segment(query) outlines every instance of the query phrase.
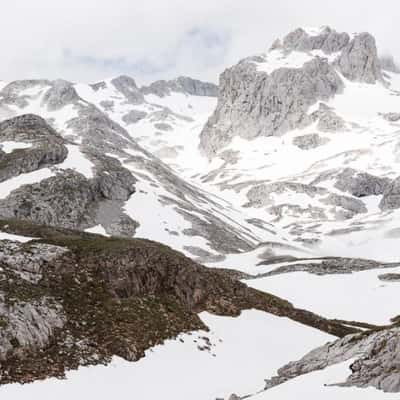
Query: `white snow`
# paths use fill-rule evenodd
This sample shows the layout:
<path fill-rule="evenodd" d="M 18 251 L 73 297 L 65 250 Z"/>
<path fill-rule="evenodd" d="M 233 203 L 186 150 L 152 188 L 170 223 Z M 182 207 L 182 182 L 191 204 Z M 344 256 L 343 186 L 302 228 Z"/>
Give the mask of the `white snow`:
<path fill-rule="evenodd" d="M 310 36 L 317 36 L 323 33 L 324 31 L 327 27 L 325 26 L 316 26 L 318 27 L 313 26 L 311 26 L 301 28 Z"/>
<path fill-rule="evenodd" d="M 97 234 L 105 236 L 109 236 L 106 232 L 106 231 L 102 225 L 99 225 L 92 227 L 85 230 L 85 232 Z"/>
<path fill-rule="evenodd" d="M 11 234 L 4 232 L 0 232 L 0 240 L 6 240 L 15 241 L 23 243 L 29 242 L 30 241 L 35 239 L 31 237 L 26 237 L 24 236 Z"/>
<path fill-rule="evenodd" d="M 286 53 L 280 49 L 274 49 L 267 53 L 265 57 L 265 62 L 259 62 L 255 63 L 258 71 L 263 72 L 270 74 L 274 71 L 280 68 L 293 68 L 297 69 L 302 67 L 307 62 L 313 59 L 312 55 L 304 52 L 296 51 L 291 51 L 290 53 Z"/>
<path fill-rule="evenodd" d="M 79 148 L 79 146 L 73 145 L 67 145 L 68 151 L 68 155 L 66 159 L 63 163 L 57 165 L 56 168 L 65 170 L 68 169 L 73 169 L 78 172 L 82 174 L 87 178 L 90 179 L 94 177 L 93 171 L 94 165 L 82 152 Z"/>
<path fill-rule="evenodd" d="M 53 172 L 48 168 L 43 168 L 32 172 L 19 175 L 8 180 L 0 183 L 0 199 L 7 197 L 13 190 L 17 189 L 21 186 L 24 185 L 37 183 L 41 181 L 50 177 L 54 176 L 54 172 Z"/>
<path fill-rule="evenodd" d="M 291 360 L 299 358 L 314 347 L 324 344 L 333 338 L 328 335 L 289 320 L 258 311 L 252 310 L 243 312 L 239 318 L 220 317 L 205 313 L 201 313 L 201 318 L 210 328 L 211 332 L 196 332 L 191 335 L 181 335 L 179 340 L 171 340 L 148 351 L 145 358 L 135 363 L 129 363 L 117 358 L 107 367 L 101 366 L 82 368 L 78 371 L 69 372 L 66 380 L 61 381 L 52 379 L 27 385 L 9 385 L 0 387 L 0 396 L 12 400 L 31 398 L 67 400 L 88 396 L 97 400 L 129 397 L 142 400 L 172 399 L 177 400 L 202 400 L 228 397 L 233 392 L 244 395 L 263 389 L 263 379 L 275 374 L 278 368 Z M 204 345 L 203 336 L 209 337 L 212 344 L 211 352 L 197 350 L 197 345 Z"/>
<path fill-rule="evenodd" d="M 294 272 L 246 281 L 249 286 L 285 298 L 299 308 L 303 308 L 328 318 L 334 318 L 355 321 L 368 322 L 374 324 L 390 324 L 390 319 L 398 315 L 398 304 L 400 284 L 396 282 L 383 282 L 378 279 L 378 275 L 393 272 L 399 273 L 400 267 L 392 269 L 378 269 L 348 274 L 322 275 L 324 276 L 315 275 L 305 272 Z"/>
<path fill-rule="evenodd" d="M 0 143 L 1 150 L 6 153 L 10 153 L 18 149 L 26 149 L 32 147 L 32 144 L 30 143 L 26 143 L 11 141 L 5 141 Z"/>

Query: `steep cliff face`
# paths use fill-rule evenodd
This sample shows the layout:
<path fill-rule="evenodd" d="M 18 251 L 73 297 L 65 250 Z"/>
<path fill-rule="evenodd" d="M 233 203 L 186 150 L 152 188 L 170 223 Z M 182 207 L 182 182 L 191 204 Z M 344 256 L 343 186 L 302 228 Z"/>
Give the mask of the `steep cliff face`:
<path fill-rule="evenodd" d="M 346 33 L 339 33 L 329 28 L 324 28 L 315 33 L 300 28 L 286 35 L 282 42 L 277 41 L 266 55 L 245 59 L 235 66 L 226 70 L 220 77 L 220 93 L 217 108 L 202 131 L 200 147 L 208 157 L 212 158 L 236 136 L 247 139 L 251 139 L 262 136 L 278 136 L 296 128 L 301 128 L 314 122 L 319 117 L 309 112 L 311 106 L 320 101 L 326 101 L 343 91 L 344 84 L 341 75 L 351 81 L 373 83 L 383 80 L 375 40 L 369 33 L 358 34 L 352 38 Z"/>

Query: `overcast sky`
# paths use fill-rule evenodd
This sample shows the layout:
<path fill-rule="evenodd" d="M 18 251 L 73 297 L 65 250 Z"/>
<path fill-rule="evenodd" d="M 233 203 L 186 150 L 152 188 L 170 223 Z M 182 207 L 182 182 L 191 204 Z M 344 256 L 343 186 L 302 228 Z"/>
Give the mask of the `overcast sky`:
<path fill-rule="evenodd" d="M 168 79 L 181 75 L 186 75 L 206 80 L 217 81 L 219 73 L 226 67 L 235 63 L 241 58 L 266 50 L 275 38 L 280 37 L 299 26 L 311 26 L 330 25 L 338 30 L 351 32 L 368 31 L 374 34 L 378 43 L 380 53 L 391 53 L 400 61 L 400 7 L 399 0 L 273 0 L 46 0 L 13 0 L 3 2 L 0 29 L 1 58 L 0 69 L 0 79 L 5 80 L 32 78 L 62 78 L 74 81 L 91 82 L 121 74 L 129 74 L 141 84 L 161 78 Z"/>

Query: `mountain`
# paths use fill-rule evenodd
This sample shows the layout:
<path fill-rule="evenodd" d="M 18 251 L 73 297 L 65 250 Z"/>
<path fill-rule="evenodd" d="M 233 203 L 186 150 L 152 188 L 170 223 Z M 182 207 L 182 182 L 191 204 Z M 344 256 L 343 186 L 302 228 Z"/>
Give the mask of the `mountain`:
<path fill-rule="evenodd" d="M 276 41 L 267 53 L 247 58 L 227 70 L 221 75 L 218 105 L 201 133 L 201 150 L 212 162 L 212 167 L 199 179 L 240 209 L 272 224 L 292 240 L 312 247 L 318 255 L 340 255 L 377 258 L 388 261 L 395 260 L 398 254 L 393 245 L 399 216 L 397 196 L 398 160 L 398 139 L 400 96 L 400 75 L 390 62 L 380 61 L 374 38 L 366 33 L 350 35 L 325 27 L 318 29 L 297 29 L 281 40 Z"/>
<path fill-rule="evenodd" d="M 0 395 L 12 400 L 22 398 L 121 397 L 129 393 L 141 399 L 169 398 L 190 399 L 292 398 L 299 394 L 325 398 L 387 398 L 400 391 L 398 286 L 400 265 L 397 248 L 400 213 L 399 141 L 400 113 L 400 71 L 392 56 L 379 56 L 374 37 L 370 33 L 348 34 L 325 28 L 299 28 L 273 43 L 266 53 L 249 57 L 221 73 L 219 85 L 184 77 L 140 87 L 127 75 L 89 84 L 57 80 L 23 80 L 0 83 Z M 67 377 L 63 383 L 51 377 Z"/>

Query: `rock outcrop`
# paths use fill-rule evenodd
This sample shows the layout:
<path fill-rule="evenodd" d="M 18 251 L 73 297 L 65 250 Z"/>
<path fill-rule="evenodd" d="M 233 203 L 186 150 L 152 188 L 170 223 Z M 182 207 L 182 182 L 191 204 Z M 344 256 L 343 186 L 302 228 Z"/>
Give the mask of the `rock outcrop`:
<path fill-rule="evenodd" d="M 0 156 L 0 181 L 4 181 L 16 176 L 61 163 L 67 158 L 68 151 L 65 145 L 65 141 L 58 135 L 56 131 L 47 124 L 45 120 L 38 116 L 31 114 L 27 114 L 4 121 L 0 123 L 0 142 L 7 141 L 12 141 L 33 144 L 30 148 L 15 150 L 8 154 L 4 154 Z"/>
<path fill-rule="evenodd" d="M 344 85 L 338 72 L 351 81 L 374 83 L 383 79 L 375 41 L 372 35 L 365 33 L 358 34 L 351 38 L 347 33 L 339 33 L 327 27 L 313 33 L 300 28 L 287 35 L 282 41 L 275 42 L 270 52 L 280 52 L 279 57 L 271 55 L 272 61 L 268 61 L 268 55 L 253 57 L 243 60 L 237 65 L 227 69 L 220 77 L 218 106 L 201 133 L 200 149 L 211 159 L 236 136 L 249 140 L 261 136 L 278 136 L 296 128 L 301 128 L 310 124 L 318 117 L 320 131 L 330 132 L 344 129 L 344 123 L 342 118 L 326 107 L 309 116 L 308 109 L 318 101 L 327 101 L 342 91 Z M 299 52 L 304 53 L 304 64 L 299 63 Z M 267 70 L 263 70 L 263 63 L 269 66 Z M 286 64 L 279 61 L 287 59 Z"/>
<path fill-rule="evenodd" d="M 212 157 L 236 136 L 246 139 L 252 139 L 259 136 L 267 136 L 280 135 L 298 127 L 305 126 L 313 120 L 307 112 L 309 107 L 318 100 L 328 100 L 343 88 L 340 77 L 326 59 L 316 58 L 306 63 L 302 68 L 280 68 L 274 71 L 270 75 L 257 71 L 255 64 L 244 61 L 224 72 L 220 78 L 220 95 L 216 110 L 207 123 L 201 134 L 201 140 L 200 147 L 208 157 Z"/>
<path fill-rule="evenodd" d="M 293 144 L 303 150 L 308 150 L 313 149 L 328 143 L 330 139 L 322 137 L 318 134 L 316 133 L 312 133 L 314 134 L 309 134 L 298 136 L 293 139 Z"/>
<path fill-rule="evenodd" d="M 334 187 L 353 196 L 361 198 L 361 197 L 375 195 L 380 195 L 384 193 L 392 181 L 388 178 L 380 177 L 364 172 L 350 168 L 346 168 L 341 170 L 330 170 L 325 172 L 313 181 L 312 184 L 318 185 L 326 181 L 334 181 Z"/>
<path fill-rule="evenodd" d="M 112 85 L 125 97 L 127 102 L 134 105 L 140 104 L 144 102 L 144 98 L 143 95 L 137 86 L 134 79 L 125 75 L 123 75 L 116 78 L 111 81 Z"/>
<path fill-rule="evenodd" d="M 400 208 L 400 178 L 397 178 L 390 183 L 384 192 L 383 197 L 379 205 L 380 209 L 383 211 L 394 210 Z"/>
<path fill-rule="evenodd" d="M 160 97 L 164 97 L 169 95 L 173 92 L 181 93 L 189 95 L 198 96 L 218 97 L 218 86 L 212 83 L 197 80 L 187 77 L 178 77 L 177 79 L 169 81 L 162 80 L 154 82 L 148 86 L 145 86 L 141 88 L 142 93 L 146 95 L 149 94 L 154 94 Z"/>
<path fill-rule="evenodd" d="M 352 359 L 356 360 L 350 365 L 349 376 L 346 381 L 340 384 L 341 386 L 374 387 L 385 392 L 400 392 L 400 371 L 399 367 L 400 347 L 400 329 L 397 327 L 376 332 L 369 332 L 365 334 L 355 335 L 351 335 L 332 343 L 326 345 L 312 351 L 300 360 L 295 362 L 290 363 L 280 369 L 277 376 L 266 381 L 266 390 L 301 375 L 314 371 L 323 369 L 331 365 L 344 362 Z"/>
<path fill-rule="evenodd" d="M 350 41 L 350 36 L 346 33 L 339 33 L 329 27 L 321 27 L 318 32 L 310 34 L 306 29 L 299 28 L 287 35 L 283 40 L 282 47 L 286 50 L 293 50 L 305 52 L 309 52 L 315 50 L 321 50 L 326 54 L 332 54 L 341 51 Z"/>
<path fill-rule="evenodd" d="M 297 308 L 280 298 L 250 288 L 225 271 L 205 268 L 166 246 L 151 241 L 136 239 L 110 238 L 81 232 L 35 225 L 16 220 L 0 221 L 0 230 L 31 237 L 32 241 L 19 246 L 20 251 L 12 262 L 6 262 L 6 256 L 15 250 L 16 243 L 0 240 L 0 362 L 0 384 L 15 382 L 26 382 L 50 376 L 63 376 L 65 370 L 81 366 L 109 362 L 114 355 L 133 361 L 143 357 L 145 350 L 183 332 L 206 328 L 196 313 L 206 311 L 221 315 L 237 316 L 241 310 L 253 308 L 280 316 L 284 316 L 341 337 L 358 330 Z M 31 245 L 35 250 L 36 257 L 32 257 Z M 26 264 L 28 271 L 22 271 Z"/>
<path fill-rule="evenodd" d="M 342 51 L 341 54 L 337 60 L 337 65 L 344 77 L 352 81 L 357 81 L 372 84 L 383 79 L 375 41 L 374 37 L 368 33 L 362 33 L 355 36 Z"/>
<path fill-rule="evenodd" d="M 57 111 L 61 109 L 66 105 L 73 104 L 81 100 L 76 91 L 72 83 L 62 80 L 58 80 L 51 82 L 52 86 L 47 90 L 43 97 L 42 101 L 43 105 L 46 105 L 49 111 Z"/>

